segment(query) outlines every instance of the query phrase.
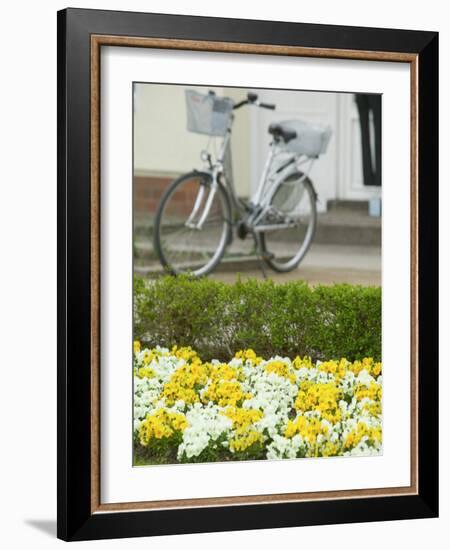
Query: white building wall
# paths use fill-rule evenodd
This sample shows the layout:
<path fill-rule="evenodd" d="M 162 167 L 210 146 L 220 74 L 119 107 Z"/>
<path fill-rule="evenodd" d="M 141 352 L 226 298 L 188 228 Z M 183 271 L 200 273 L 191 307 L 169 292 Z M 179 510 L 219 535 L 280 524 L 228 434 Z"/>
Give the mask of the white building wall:
<path fill-rule="evenodd" d="M 186 112 L 184 92 L 184 87 L 171 85 L 136 84 L 134 96 L 134 161 L 135 175 L 175 175 L 192 169 L 198 164 L 199 154 L 205 143 L 205 137 L 186 132 Z"/>

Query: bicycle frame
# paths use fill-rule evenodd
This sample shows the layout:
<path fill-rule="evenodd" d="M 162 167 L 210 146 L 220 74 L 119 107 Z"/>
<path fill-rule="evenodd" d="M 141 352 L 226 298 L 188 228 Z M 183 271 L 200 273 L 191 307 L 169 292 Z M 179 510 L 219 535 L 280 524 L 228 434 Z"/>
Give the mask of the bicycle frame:
<path fill-rule="evenodd" d="M 209 213 L 220 180 L 223 176 L 226 188 L 231 198 L 233 210 L 238 213 L 241 220 L 245 220 L 247 226 L 251 231 L 260 232 L 287 228 L 295 226 L 297 222 L 286 217 L 285 223 L 264 224 L 260 223 L 269 210 L 272 199 L 280 183 L 288 177 L 298 172 L 298 168 L 309 161 L 309 165 L 299 181 L 299 183 L 308 177 L 315 159 L 298 155 L 292 154 L 288 161 L 273 173 L 271 172 L 275 158 L 282 151 L 279 145 L 274 141 L 270 144 L 270 148 L 259 183 L 248 204 L 244 205 L 240 200 L 235 189 L 232 171 L 231 150 L 231 137 L 234 115 L 232 115 L 225 135 L 223 139 L 215 163 L 211 162 L 211 158 L 208 154 L 209 167 L 205 170 L 211 174 L 212 182 L 203 210 L 197 223 L 193 222 L 197 215 L 204 198 L 205 188 L 201 186 L 192 211 L 186 223 L 187 227 L 201 229 Z M 228 171 L 226 167 L 227 159 L 230 165 Z"/>

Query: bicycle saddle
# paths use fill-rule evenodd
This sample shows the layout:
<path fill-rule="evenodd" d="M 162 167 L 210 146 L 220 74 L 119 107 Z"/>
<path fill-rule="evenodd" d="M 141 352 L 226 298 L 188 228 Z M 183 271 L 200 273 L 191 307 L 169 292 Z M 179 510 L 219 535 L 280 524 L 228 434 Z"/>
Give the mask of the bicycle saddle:
<path fill-rule="evenodd" d="M 267 131 L 274 136 L 275 140 L 279 140 L 281 138 L 286 143 L 297 137 L 297 132 L 279 123 L 271 123 Z"/>

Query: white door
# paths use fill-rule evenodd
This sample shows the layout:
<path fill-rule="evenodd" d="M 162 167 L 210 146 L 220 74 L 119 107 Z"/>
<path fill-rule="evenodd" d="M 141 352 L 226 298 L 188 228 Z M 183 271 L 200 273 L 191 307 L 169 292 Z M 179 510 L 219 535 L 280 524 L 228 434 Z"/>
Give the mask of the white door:
<path fill-rule="evenodd" d="M 339 152 L 338 156 L 339 160 L 338 164 L 340 172 L 338 180 L 337 198 L 345 200 L 368 200 L 371 198 L 381 196 L 381 188 L 372 186 L 364 186 L 363 181 L 361 142 L 359 117 L 357 107 L 354 98 L 354 94 L 337 94 L 338 111 L 337 138 Z M 374 133 L 372 130 L 370 138 L 373 144 L 374 137 Z"/>

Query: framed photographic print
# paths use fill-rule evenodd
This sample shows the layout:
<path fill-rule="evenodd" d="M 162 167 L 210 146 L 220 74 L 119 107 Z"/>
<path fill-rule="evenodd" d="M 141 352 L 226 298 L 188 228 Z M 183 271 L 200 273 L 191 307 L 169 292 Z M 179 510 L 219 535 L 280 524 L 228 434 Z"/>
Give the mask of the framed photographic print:
<path fill-rule="evenodd" d="M 438 515 L 437 229 L 438 225 L 438 35 L 432 32 L 74 9 L 58 12 L 58 537 L 77 540 L 433 517 Z"/>

